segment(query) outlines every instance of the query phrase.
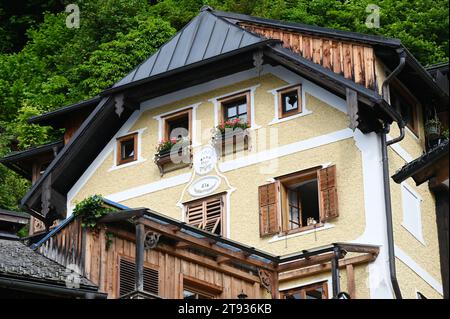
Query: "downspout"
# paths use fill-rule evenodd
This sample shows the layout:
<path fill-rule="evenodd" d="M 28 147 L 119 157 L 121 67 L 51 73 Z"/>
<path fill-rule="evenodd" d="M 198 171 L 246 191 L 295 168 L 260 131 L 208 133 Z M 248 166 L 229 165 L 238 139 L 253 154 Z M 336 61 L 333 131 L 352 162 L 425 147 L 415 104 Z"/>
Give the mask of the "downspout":
<path fill-rule="evenodd" d="M 396 274 L 394 239 L 392 215 L 392 209 L 390 185 L 389 168 L 388 155 L 387 146 L 400 142 L 405 136 L 405 123 L 402 121 L 397 122 L 400 130 L 400 134 L 397 138 L 387 141 L 387 135 L 390 130 L 390 124 L 385 123 L 384 129 L 381 134 L 381 144 L 383 172 L 385 206 L 386 222 L 386 226 L 388 245 L 388 252 L 390 276 L 391 283 L 394 291 L 395 297 L 402 300 L 402 296 L 398 281 Z M 382 93 L 383 97 L 387 102 L 388 87 L 389 83 L 399 74 L 405 65 L 406 61 L 406 52 L 402 49 L 398 51 L 400 59 L 398 66 L 394 69 L 384 81 L 382 87 Z"/>

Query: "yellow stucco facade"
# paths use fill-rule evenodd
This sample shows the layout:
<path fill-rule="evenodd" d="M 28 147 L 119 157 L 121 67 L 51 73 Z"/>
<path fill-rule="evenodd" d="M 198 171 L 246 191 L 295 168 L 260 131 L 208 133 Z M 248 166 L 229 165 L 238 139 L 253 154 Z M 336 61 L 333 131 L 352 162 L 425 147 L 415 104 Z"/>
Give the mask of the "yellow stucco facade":
<path fill-rule="evenodd" d="M 147 207 L 174 218 L 183 219 L 182 203 L 195 199 L 186 190 L 199 177 L 190 166 L 161 175 L 153 159 L 162 128 L 157 116 L 195 104 L 196 116 L 194 153 L 210 142 L 212 129 L 215 124 L 215 109 L 214 98 L 224 96 L 248 88 L 253 89 L 254 125 L 251 129 L 250 150 L 234 154 L 234 158 L 220 158 L 212 175 L 217 175 L 222 181 L 214 193 L 227 192 L 227 234 L 232 239 L 277 255 L 283 255 L 336 242 L 355 242 L 365 233 L 367 226 L 365 195 L 370 191 L 364 183 L 362 154 L 348 126 L 348 116 L 336 105 L 328 105 L 329 98 L 322 100 L 321 91 L 301 79 L 304 100 L 305 114 L 280 122 L 274 121 L 275 98 L 271 91 L 290 84 L 287 80 L 270 72 L 232 84 L 197 93 L 183 99 L 142 109 L 126 132 L 139 132 L 140 160 L 128 166 L 115 166 L 115 140 L 111 142 L 104 154 L 92 166 L 72 193 L 68 204 L 69 208 L 90 195 L 100 194 L 108 198 L 120 198 L 119 202 L 130 207 Z M 337 173 L 336 179 L 339 202 L 339 217 L 331 221 L 321 228 L 284 237 L 270 236 L 261 238 L 259 234 L 259 214 L 258 187 L 276 177 L 317 166 L 336 165 Z M 422 228 L 424 243 L 420 242 L 401 226 L 402 212 L 401 186 L 391 182 L 396 244 L 433 278 L 440 282 L 439 259 L 436 224 L 434 214 L 434 201 L 426 184 L 416 188 L 411 180 L 406 182 L 422 196 Z M 441 298 L 440 294 L 407 265 L 398 259 L 398 276 L 406 297 L 415 298 L 415 289 L 430 298 Z M 371 298 L 368 264 L 355 267 L 356 294 L 358 298 Z M 406 138 L 398 145 L 414 158 L 420 155 L 423 149 L 423 139 L 414 137 L 407 131 Z M 282 283 L 281 289 L 325 279 L 332 275 L 324 273 L 315 276 Z M 389 151 L 391 174 L 406 162 L 393 150 Z M 341 274 L 341 287 L 346 288 L 346 276 L 344 270 Z M 252 158 L 248 163 L 243 159 L 246 154 Z M 394 128 L 390 134 L 395 137 L 397 133 Z M 269 155 L 275 150 L 276 156 Z"/>

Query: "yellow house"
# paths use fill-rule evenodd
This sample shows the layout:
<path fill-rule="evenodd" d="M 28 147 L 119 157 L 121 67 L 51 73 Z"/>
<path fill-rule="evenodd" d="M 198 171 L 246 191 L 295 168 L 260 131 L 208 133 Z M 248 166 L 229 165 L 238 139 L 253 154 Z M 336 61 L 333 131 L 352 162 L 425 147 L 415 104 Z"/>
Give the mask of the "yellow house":
<path fill-rule="evenodd" d="M 95 98 L 30 120 L 35 123 L 67 126 L 65 141 L 54 158 L 51 147 L 43 148 L 29 170 L 33 172 L 33 186 L 21 202 L 33 215 L 32 235 L 51 231 L 32 246 L 39 252 L 65 265 L 75 263 L 83 274 L 111 298 L 129 296 L 175 298 L 235 298 L 241 294 L 253 298 L 443 298 L 443 288 L 433 196 L 426 185 L 416 186 L 409 179 L 399 185 L 389 182 L 390 176 L 399 168 L 427 150 L 424 123 L 427 109 L 438 103 L 448 104 L 448 96 L 432 81 L 430 76 L 398 40 L 270 20 L 213 10 L 207 7 L 174 37 L 123 79 Z M 83 229 L 74 214 L 76 205 L 95 193 L 102 195 L 109 207 L 121 210 L 103 218 L 99 233 Z M 126 270 L 134 267 L 136 278 L 126 278 Z M 9 157 L 5 160 L 26 167 L 20 160 Z M 111 248 L 106 249 L 106 234 L 111 234 Z M 126 225 L 130 218 L 136 221 L 136 230 Z M 201 229 L 202 233 L 194 233 L 190 227 Z M 60 124 L 69 117 L 72 124 Z"/>

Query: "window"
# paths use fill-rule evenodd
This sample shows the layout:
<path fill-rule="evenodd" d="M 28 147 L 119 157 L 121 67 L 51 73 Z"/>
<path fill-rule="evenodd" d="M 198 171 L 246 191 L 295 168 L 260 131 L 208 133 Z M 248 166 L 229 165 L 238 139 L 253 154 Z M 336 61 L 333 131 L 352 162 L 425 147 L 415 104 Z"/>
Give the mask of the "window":
<path fill-rule="evenodd" d="M 276 234 L 280 232 L 289 233 L 307 230 L 320 226 L 326 221 L 338 217 L 337 191 L 336 184 L 336 166 L 332 166 L 321 169 L 317 167 L 277 178 L 275 182 L 268 184 L 259 187 L 260 221 L 260 230 L 261 236 Z"/>
<path fill-rule="evenodd" d="M 328 285 L 326 281 L 325 282 L 317 283 L 309 285 L 288 290 L 282 292 L 281 294 L 283 299 L 328 299 Z"/>
<path fill-rule="evenodd" d="M 186 275 L 183 275 L 183 299 L 213 299 L 222 293 L 222 287 Z"/>
<path fill-rule="evenodd" d="M 286 88 L 278 91 L 278 96 L 279 118 L 282 118 L 297 114 L 302 112 L 301 99 L 301 90 L 299 85 L 294 87 Z"/>
<path fill-rule="evenodd" d="M 421 200 L 419 196 L 405 183 L 401 184 L 402 190 L 402 196 L 403 216 L 403 220 L 402 225 L 415 237 L 420 241 L 423 242 L 423 239 L 421 225 Z"/>
<path fill-rule="evenodd" d="M 164 139 L 168 140 L 172 138 L 190 138 L 191 134 L 192 111 L 193 110 L 189 109 L 169 115 L 163 118 L 164 120 Z"/>
<path fill-rule="evenodd" d="M 119 279 L 119 291 L 120 297 L 128 293 L 135 291 L 135 285 L 136 267 L 135 263 L 129 260 L 124 258 L 120 258 Z M 159 273 L 157 269 L 150 267 L 144 266 L 144 272 L 143 276 L 144 282 L 144 291 L 158 295 L 159 291 Z"/>
<path fill-rule="evenodd" d="M 419 136 L 419 129 L 418 110 L 420 106 L 419 102 L 412 96 L 413 95 L 397 81 L 391 84 L 390 93 L 390 102 L 391 106 L 395 108 L 397 112 L 401 115 L 407 126 L 416 136 Z"/>
<path fill-rule="evenodd" d="M 131 162 L 136 161 L 138 157 L 137 156 L 138 133 L 134 133 L 117 139 L 117 165 L 120 165 Z"/>
<path fill-rule="evenodd" d="M 249 92 L 225 98 L 221 100 L 222 112 L 223 121 L 234 120 L 239 118 L 241 122 L 250 123 L 250 113 L 249 100 L 250 102 Z"/>
<path fill-rule="evenodd" d="M 186 204 L 186 220 L 187 224 L 191 225 L 215 234 L 222 235 L 224 234 L 224 206 L 224 202 L 223 195 L 217 195 L 208 198 L 194 201 L 190 203 Z"/>

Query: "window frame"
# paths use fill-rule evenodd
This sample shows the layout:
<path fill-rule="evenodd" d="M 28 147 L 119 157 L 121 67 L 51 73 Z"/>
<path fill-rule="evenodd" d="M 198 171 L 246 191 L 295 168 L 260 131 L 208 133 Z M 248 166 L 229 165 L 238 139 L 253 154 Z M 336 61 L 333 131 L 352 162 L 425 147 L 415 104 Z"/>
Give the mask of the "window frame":
<path fill-rule="evenodd" d="M 226 204 L 226 192 L 222 192 L 220 193 L 214 194 L 199 198 L 189 201 L 183 203 L 184 211 L 183 218 L 184 216 L 184 222 L 189 225 L 189 207 L 197 204 L 202 203 L 202 205 L 209 200 L 216 199 L 214 198 L 220 199 L 221 203 L 221 208 L 220 231 L 220 236 L 225 237 L 226 235 L 226 213 L 227 209 Z M 207 231 L 206 228 L 202 230 Z M 191 225 L 195 228 L 196 226 Z"/>
<path fill-rule="evenodd" d="M 192 108 L 187 108 L 189 109 L 183 109 L 183 110 L 168 114 L 161 117 L 161 118 L 163 122 L 163 133 L 162 135 L 164 140 L 169 140 L 170 136 L 170 132 L 168 131 L 169 127 L 168 122 L 172 121 L 170 120 L 175 120 L 185 116 L 187 113 L 188 119 L 188 137 L 192 144 Z"/>
<path fill-rule="evenodd" d="M 401 185 L 402 210 L 402 221 L 401 225 L 416 239 L 423 244 L 425 244 L 423 236 L 422 213 L 422 207 L 421 209 L 422 200 L 419 194 L 410 186 L 406 183 L 404 181 Z M 416 210 L 417 216 L 408 216 L 408 214 L 414 213 L 406 208 L 407 195 L 414 197 L 414 203 L 412 203 L 416 206 Z M 416 219 L 415 222 L 416 223 L 415 227 L 411 225 L 405 217 L 407 217 Z"/>
<path fill-rule="evenodd" d="M 302 107 L 302 88 L 301 84 L 297 84 L 292 86 L 287 87 L 277 90 L 278 108 L 278 119 L 282 119 L 299 114 L 301 114 L 303 110 Z M 298 99 L 297 102 L 297 109 L 296 109 L 286 112 L 283 111 L 283 102 L 282 95 L 290 92 L 296 90 Z"/>
<path fill-rule="evenodd" d="M 182 287 L 181 291 L 183 300 L 184 298 L 184 291 L 187 290 L 195 294 L 200 294 L 210 299 L 218 299 L 223 292 L 223 288 L 221 287 L 190 276 L 183 274 L 182 277 Z"/>
<path fill-rule="evenodd" d="M 287 299 L 286 296 L 291 295 L 295 293 L 300 293 L 302 297 L 302 299 L 306 299 L 306 292 L 315 288 L 322 287 L 323 292 L 322 293 L 322 299 L 329 299 L 329 285 L 328 280 L 324 280 L 326 281 L 321 281 L 309 284 L 304 285 L 286 290 L 282 291 L 281 292 L 281 298 L 283 299 Z"/>
<path fill-rule="evenodd" d="M 128 134 L 117 138 L 116 141 L 116 166 L 120 166 L 121 165 L 126 164 L 137 161 L 138 159 L 138 149 L 139 151 L 138 142 L 138 132 L 133 132 L 135 133 Z M 134 152 L 133 157 L 131 157 L 124 159 L 122 157 L 122 143 L 131 140 L 133 139 L 134 147 Z"/>
<path fill-rule="evenodd" d="M 320 185 L 317 185 L 318 189 L 318 196 L 317 198 L 319 210 L 319 218 L 318 222 L 314 225 L 301 225 L 302 217 L 302 211 L 303 210 L 299 209 L 299 213 L 300 227 L 289 229 L 290 217 L 290 209 L 287 187 L 290 184 L 298 183 L 300 181 L 306 181 L 316 179 L 319 184 L 318 175 L 318 171 L 322 169 L 322 166 L 317 166 L 311 168 L 281 176 L 275 179 L 280 182 L 280 203 L 281 207 L 280 212 L 281 230 L 281 234 L 288 235 L 306 231 L 319 228 L 324 226 L 325 224 L 322 220 L 323 216 L 322 213 L 320 193 Z"/>
<path fill-rule="evenodd" d="M 219 104 L 220 107 L 219 112 L 220 116 L 219 120 L 223 123 L 227 120 L 225 113 L 226 109 L 224 105 L 224 104 L 231 103 L 240 99 L 245 96 L 246 101 L 247 115 L 247 119 L 246 123 L 250 126 L 252 125 L 251 102 L 251 95 L 250 97 L 251 91 L 249 90 L 247 91 L 238 93 L 223 97 L 217 100 Z"/>
<path fill-rule="evenodd" d="M 392 107 L 396 108 L 396 106 L 391 103 L 392 99 L 392 95 L 398 95 L 404 100 L 408 103 L 411 108 L 412 119 L 412 123 L 406 123 L 406 126 L 409 130 L 416 138 L 420 137 L 419 111 L 421 107 L 421 104 L 407 88 L 399 81 L 396 78 L 389 86 L 389 101 Z M 402 114 L 400 114 L 402 117 L 403 118 Z"/>

